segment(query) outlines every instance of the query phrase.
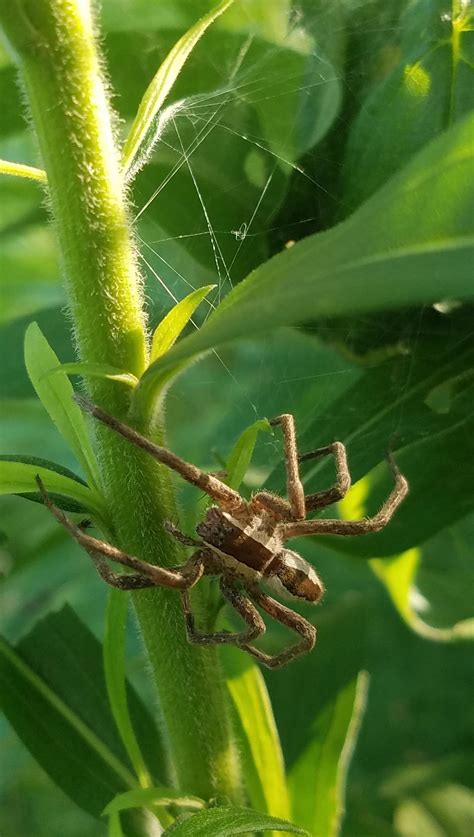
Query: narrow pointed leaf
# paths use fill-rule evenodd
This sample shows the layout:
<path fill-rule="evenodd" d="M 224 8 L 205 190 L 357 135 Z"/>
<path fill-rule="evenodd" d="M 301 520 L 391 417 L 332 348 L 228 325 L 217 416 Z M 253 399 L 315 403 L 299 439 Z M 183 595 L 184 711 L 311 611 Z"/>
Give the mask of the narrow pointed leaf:
<path fill-rule="evenodd" d="M 123 788 L 133 786 L 134 778 L 128 767 L 77 712 L 73 710 L 30 663 L 4 640 L 0 638 L 0 675 L 1 689 L 0 700 L 4 713 L 34 756 L 60 787 L 83 808 L 96 815 L 102 800 L 106 800 Z"/>
<path fill-rule="evenodd" d="M 112 814 L 109 819 L 108 826 L 108 837 L 124 837 L 119 814 Z"/>
<path fill-rule="evenodd" d="M 237 490 L 240 486 L 244 478 L 251 461 L 258 435 L 261 430 L 272 434 L 272 429 L 267 419 L 262 419 L 256 421 L 242 432 L 231 451 L 227 460 L 226 467 L 226 481 L 228 485 Z"/>
<path fill-rule="evenodd" d="M 204 16 L 179 39 L 160 66 L 155 76 L 144 94 L 124 148 L 124 170 L 133 174 L 137 171 L 146 159 L 152 148 L 154 140 L 153 129 L 160 111 L 189 55 L 210 25 L 232 4 L 233 0 L 224 0 Z"/>
<path fill-rule="evenodd" d="M 352 755 L 366 703 L 367 691 L 367 676 L 363 671 L 359 676 L 344 687 L 330 704 L 325 707 L 317 717 L 313 732 L 313 740 L 294 765 L 289 776 L 289 784 L 293 819 L 308 830 L 310 834 L 339 837 L 344 809 L 345 785 L 348 767 Z"/>
<path fill-rule="evenodd" d="M 246 780 L 246 786 L 251 804 L 256 808 L 271 815 L 286 817 L 290 816 L 290 812 L 283 757 L 278 733 L 266 685 L 259 667 L 252 661 L 235 649 L 228 649 L 223 661 L 227 684 L 242 730 L 242 757 Z"/>
<path fill-rule="evenodd" d="M 23 454 L 2 454 L 0 457 L 0 463 L 5 462 L 15 462 L 44 468 L 79 483 L 87 488 L 87 483 L 78 475 L 68 468 L 60 464 L 39 457 Z"/>
<path fill-rule="evenodd" d="M 294 324 L 311 318 L 352 316 L 356 313 L 434 302 L 444 298 L 473 299 L 472 262 L 474 251 L 474 195 L 470 186 L 474 176 L 473 115 L 469 115 L 430 143 L 348 219 L 330 230 L 307 237 L 263 264 L 231 291 L 198 332 L 184 339 L 167 354 L 149 367 L 136 390 L 135 399 L 146 409 L 153 397 L 153 389 L 168 384 L 190 359 L 238 337 L 249 337 L 279 326 Z"/>
<path fill-rule="evenodd" d="M 77 459 L 82 465 L 90 483 L 96 487 L 100 485 L 100 478 L 95 457 L 87 431 L 83 413 L 73 400 L 74 391 L 65 373 L 52 376 L 45 374 L 61 365 L 59 360 L 36 323 L 32 322 L 28 327 L 25 336 L 25 361 L 30 379 L 43 405 L 63 437 L 70 446 Z"/>
<path fill-rule="evenodd" d="M 287 821 L 259 813 L 250 809 L 234 807 L 220 807 L 206 810 L 189 817 L 179 819 L 164 832 L 164 837 L 224 837 L 258 831 L 276 831 L 308 835 L 307 831 Z"/>
<path fill-rule="evenodd" d="M 164 786 L 156 786 L 154 787 L 142 788 L 126 792 L 117 796 L 108 804 L 104 810 L 104 815 L 110 815 L 133 808 L 164 806 L 175 805 L 179 807 L 184 807 L 192 809 L 201 809 L 205 806 L 206 802 L 198 797 L 191 796 Z"/>
<path fill-rule="evenodd" d="M 51 615 L 36 624 L 32 631 L 14 648 L 0 638 L 0 706 L 14 729 L 40 765 L 60 788 L 82 808 L 99 818 L 104 808 L 115 796 L 136 786 L 136 781 L 117 732 L 108 702 L 104 679 L 100 644 L 69 606 Z M 162 755 L 161 744 L 152 720 L 134 692 L 130 691 L 134 717 L 153 759 Z"/>
<path fill-rule="evenodd" d="M 60 373 L 64 373 L 68 375 L 77 375 L 83 377 L 92 377 L 116 381 L 127 384 L 128 386 L 135 387 L 139 380 L 133 374 L 109 365 L 90 362 L 72 362 L 61 364 L 57 367 L 50 370 L 45 377 Z"/>
<path fill-rule="evenodd" d="M 0 174 L 9 175 L 32 180 L 42 183 L 46 183 L 47 179 L 46 172 L 38 168 L 22 164 L 12 162 L 4 160 L 0 160 Z"/>
<path fill-rule="evenodd" d="M 40 500 L 36 479 L 36 475 L 40 477 L 44 484 L 46 489 L 64 510 L 90 513 L 102 520 L 106 518 L 106 510 L 102 499 L 98 493 L 90 488 L 79 478 L 68 470 L 47 461 L 34 457 L 19 457 L 1 456 L 0 461 L 0 494 L 32 494 Z"/>
<path fill-rule="evenodd" d="M 126 686 L 125 671 L 125 636 L 128 605 L 128 595 L 122 590 L 112 590 L 109 594 L 103 647 L 104 667 L 108 696 L 113 716 L 123 743 L 142 788 L 150 787 L 151 779 L 137 741 L 129 711 Z"/>
<path fill-rule="evenodd" d="M 207 285 L 192 292 L 174 306 L 168 314 L 164 317 L 155 330 L 152 341 L 151 352 L 151 363 L 168 352 L 191 318 L 194 312 L 199 305 L 216 285 Z"/>

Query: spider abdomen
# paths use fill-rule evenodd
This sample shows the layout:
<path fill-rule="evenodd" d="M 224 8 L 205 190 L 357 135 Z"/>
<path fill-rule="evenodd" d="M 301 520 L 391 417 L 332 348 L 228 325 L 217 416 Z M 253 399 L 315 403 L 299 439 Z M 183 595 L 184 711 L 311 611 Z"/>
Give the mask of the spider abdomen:
<path fill-rule="evenodd" d="M 275 559 L 275 568 L 274 577 L 271 581 L 276 592 L 278 592 L 278 581 L 284 589 L 283 592 L 287 592 L 293 597 L 303 599 L 308 602 L 317 603 L 324 594 L 324 585 L 314 568 L 297 553 L 285 548 Z"/>

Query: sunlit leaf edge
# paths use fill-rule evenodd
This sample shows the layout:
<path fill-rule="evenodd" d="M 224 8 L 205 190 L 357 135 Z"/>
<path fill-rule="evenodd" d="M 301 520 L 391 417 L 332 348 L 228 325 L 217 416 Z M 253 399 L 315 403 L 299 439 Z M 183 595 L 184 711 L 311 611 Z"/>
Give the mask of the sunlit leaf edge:
<path fill-rule="evenodd" d="M 119 733 L 127 753 L 133 766 L 139 782 L 142 788 L 149 788 L 152 781 L 135 734 L 129 710 L 125 672 L 125 643 L 126 621 L 128 606 L 128 595 L 122 590 L 110 590 L 106 613 L 103 646 L 104 671 L 108 696 L 111 710 Z M 122 810 L 118 808 L 112 810 Z"/>
<path fill-rule="evenodd" d="M 146 91 L 142 99 L 125 144 L 123 153 L 125 173 L 130 177 L 136 174 L 146 160 L 151 151 L 156 140 L 156 136 L 147 141 L 153 125 L 163 104 L 170 92 L 183 66 L 197 43 L 208 28 L 235 0 L 222 0 L 222 2 L 205 15 L 182 36 L 170 51 L 162 63 Z"/>
<path fill-rule="evenodd" d="M 109 815 L 133 808 L 150 807 L 156 807 L 174 805 L 178 807 L 184 807 L 192 809 L 202 809 L 206 805 L 205 800 L 164 786 L 152 786 L 154 787 L 140 788 L 125 792 L 115 797 L 106 807 L 103 812 L 103 815 Z"/>

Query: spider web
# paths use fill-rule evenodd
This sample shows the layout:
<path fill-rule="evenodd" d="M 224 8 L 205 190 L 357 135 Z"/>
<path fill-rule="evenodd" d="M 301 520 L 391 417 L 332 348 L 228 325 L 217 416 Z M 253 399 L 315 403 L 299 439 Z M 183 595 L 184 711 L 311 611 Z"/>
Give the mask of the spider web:
<path fill-rule="evenodd" d="M 137 178 L 136 213 L 152 323 L 194 288 L 214 282 L 217 287 L 202 304 L 190 326 L 198 329 L 228 292 L 257 265 L 292 242 L 335 223 L 345 211 L 338 203 L 335 185 L 341 172 L 331 164 L 326 139 L 336 127 L 337 115 L 327 116 L 328 126 L 318 126 L 317 110 L 329 109 L 328 100 L 353 93 L 334 56 L 338 35 L 331 34 L 329 46 L 313 33 L 335 22 L 317 4 L 311 13 L 307 4 L 288 6 L 285 26 L 274 42 L 254 24 L 248 32 L 226 35 L 216 27 L 214 38 L 224 37 L 228 54 L 212 53 L 217 40 L 207 35 L 185 68 L 182 89 L 192 91 L 170 109 L 171 114 L 149 167 Z M 311 423 L 315 401 L 330 403 L 360 374 L 356 366 L 332 348 L 332 343 L 344 344 L 353 325 L 345 323 L 326 323 L 323 342 L 317 340 L 315 324 L 285 332 L 285 337 L 266 336 L 214 351 L 213 356 L 195 366 L 175 384 L 167 400 L 172 440 L 185 455 L 209 466 L 216 463 L 210 451 L 216 448 L 220 461 L 239 432 L 252 421 L 284 411 L 294 412 L 302 429 Z M 194 93 L 191 82 L 202 74 L 213 78 L 214 90 Z M 306 136 L 295 136 L 295 120 L 304 121 L 312 107 L 314 125 L 306 130 Z M 282 454 L 277 440 L 261 440 L 266 457 Z M 372 321 L 367 325 L 375 344 L 388 326 Z M 394 419 L 390 432 L 398 432 L 402 414 Z M 283 56 L 288 60 L 289 68 L 277 68 Z M 189 415 L 193 415 L 193 433 L 188 433 Z M 410 369 L 401 387 L 410 385 Z M 196 416 L 196 402 L 203 406 Z"/>
<path fill-rule="evenodd" d="M 370 194 L 354 196 L 354 185 L 345 166 L 348 130 L 340 114 L 360 105 L 370 84 L 373 55 L 383 56 L 398 37 L 396 21 L 401 7 L 389 4 L 355 24 L 352 33 L 353 71 L 342 65 L 339 52 L 347 21 L 334 15 L 335 5 L 303 2 L 274 5 L 287 11 L 284 24 L 272 37 L 252 22 L 243 32 L 226 33 L 224 26 L 207 35 L 192 57 L 179 93 L 183 94 L 178 107 L 174 108 L 147 172 L 138 177 L 136 197 L 137 217 L 150 306 L 158 318 L 193 288 L 215 282 L 218 288 L 202 303 L 190 326 L 198 329 L 224 297 L 256 266 L 302 237 L 329 228 L 346 217 Z M 293 412 L 304 450 L 338 439 L 345 441 L 355 482 L 384 458 L 388 446 L 408 444 L 414 439 L 414 415 L 421 405 L 412 398 L 433 360 L 426 352 L 431 333 L 435 354 L 444 343 L 461 349 L 465 335 L 442 321 L 439 310 L 424 306 L 410 311 L 300 325 L 221 347 L 189 369 L 172 387 L 167 400 L 169 444 L 183 456 L 209 470 L 220 469 L 240 432 L 257 419 Z M 282 460 L 281 438 L 261 433 L 246 480 L 247 492 L 270 480 L 270 488 L 284 491 L 284 474 L 279 466 L 272 482 L 272 472 Z M 304 475 L 312 491 L 332 483 L 332 463 L 320 463 Z M 373 120 L 370 131 L 383 148 L 385 125 Z M 194 509 L 190 493 L 183 485 L 183 509 L 191 509 L 187 522 L 192 526 Z M 214 82 L 208 90 L 195 91 L 202 74 Z M 419 439 L 430 431 L 417 413 Z M 368 3 L 347 2 L 344 6 L 368 11 Z M 383 390 L 386 377 L 393 377 L 392 390 Z M 213 50 L 221 37 L 225 48 Z"/>
<path fill-rule="evenodd" d="M 333 225 L 353 209 L 338 202 L 343 153 L 333 153 L 333 144 L 347 139 L 337 115 L 311 134 L 311 117 L 324 111 L 325 95 L 338 86 L 341 100 L 361 98 L 361 91 L 370 81 L 372 55 L 390 45 L 396 35 L 391 13 L 401 2 L 379 3 L 376 15 L 363 19 L 353 41 L 365 68 L 361 77 L 343 74 L 337 57 L 346 26 L 333 17 L 334 8 L 376 9 L 369 0 L 342 0 L 338 2 L 262 0 L 263 18 L 271 16 L 271 25 L 263 29 L 249 17 L 244 33 L 236 27 L 229 36 L 224 20 L 202 40 L 178 84 L 180 103 L 162 136 L 150 165 L 139 175 L 134 198 L 152 328 L 175 302 L 197 287 L 216 282 L 217 288 L 197 311 L 190 328 L 199 328 L 227 293 L 256 266 L 294 240 Z M 368 371 L 376 372 L 384 352 L 397 349 L 401 334 L 410 352 L 389 370 L 397 376 L 398 399 L 381 436 L 367 419 L 348 455 L 356 467 L 358 451 L 374 448 L 381 458 L 391 434 L 403 434 L 413 418 L 404 397 L 416 383 L 423 337 L 433 326 L 432 310 L 426 308 L 391 317 L 371 317 L 362 322 L 306 323 L 299 328 L 285 329 L 222 348 L 190 368 L 173 386 L 167 400 L 169 442 L 172 449 L 204 468 L 220 467 L 238 434 L 255 419 L 284 412 L 295 413 L 299 433 L 306 439 L 306 430 L 321 430 L 321 443 L 332 441 L 342 424 L 349 437 L 360 429 L 365 404 L 353 397 Z M 120 29 L 141 34 L 132 59 L 139 65 L 143 58 L 144 73 L 135 92 L 135 104 L 178 33 L 185 31 L 212 4 L 206 0 L 174 0 L 171 4 L 144 0 L 105 0 L 102 11 L 106 30 L 120 37 Z M 25 630 L 25 618 L 35 618 L 37 602 L 44 602 L 58 584 L 67 596 L 73 572 L 88 573 L 83 595 L 76 595 L 79 612 L 101 634 L 103 589 L 86 562 L 71 550 L 73 559 L 65 564 L 62 542 L 47 565 L 45 550 L 41 550 L 41 566 L 31 570 L 42 578 L 33 589 L 41 591 L 24 608 L 18 605 L 17 632 Z M 280 439 L 261 434 L 247 482 L 249 491 L 261 484 L 282 455 Z M 458 615 L 460 586 L 448 572 L 443 577 L 443 597 L 453 598 L 453 615 Z M 345 577 L 333 587 L 342 594 L 360 582 L 345 563 L 341 572 Z M 309 123 L 306 144 L 291 128 L 302 114 Z M 258 0 L 238 0 L 240 16 L 259 6 Z M 373 773 L 361 807 L 365 812 L 373 803 Z M 41 434 L 32 441 L 32 454 L 45 445 L 46 432 L 41 424 Z M 456 546 L 447 535 L 441 546 L 451 561 Z M 385 658 L 390 625 L 380 623 Z M 461 715 L 457 707 L 443 714 L 440 724 Z M 49 458 L 67 462 L 67 453 L 53 448 Z M 302 55 L 309 73 L 297 72 L 297 56 Z M 158 54 L 151 54 L 162 33 L 168 31 Z M 224 48 L 214 53 L 217 32 L 223 37 Z M 18 516 L 18 529 L 25 530 L 23 505 Z M 95 589 L 100 608 L 91 608 L 91 594 Z M 371 132 L 381 136 L 384 128 L 374 121 Z M 343 423 L 338 414 L 344 395 L 346 404 Z M 10 587 L 9 598 L 25 599 Z M 50 525 L 46 516 L 38 517 L 38 525 Z M 207 87 L 199 88 L 201 74 L 207 79 Z M 473 578 L 466 571 L 466 591 Z M 339 563 L 330 556 L 335 575 Z M 402 647 L 407 637 L 395 634 Z M 1 618 L 9 617 L 5 601 Z M 395 682 L 389 669 L 387 683 Z M 81 831 L 92 828 L 89 819 Z M 393 713 L 387 727 L 394 727 Z"/>

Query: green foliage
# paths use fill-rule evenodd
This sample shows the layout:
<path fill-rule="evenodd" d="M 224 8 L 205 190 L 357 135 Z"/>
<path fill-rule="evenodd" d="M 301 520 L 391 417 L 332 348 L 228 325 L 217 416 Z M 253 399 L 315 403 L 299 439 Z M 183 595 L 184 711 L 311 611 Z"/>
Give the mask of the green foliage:
<path fill-rule="evenodd" d="M 76 363 L 65 363 L 50 371 L 46 374 L 64 373 L 68 375 L 73 375 L 94 378 L 99 378 L 107 380 L 112 380 L 124 383 L 133 388 L 139 380 L 133 375 L 111 366 L 105 364 L 93 363 L 84 363 L 78 362 Z"/>
<path fill-rule="evenodd" d="M 139 782 L 142 788 L 148 788 L 151 784 L 151 778 L 149 774 L 133 728 L 129 710 L 125 674 L 125 638 L 126 620 L 128 608 L 128 596 L 116 590 L 111 590 L 109 595 L 103 644 L 103 651 L 104 671 L 109 701 L 114 720 L 129 758 L 133 766 Z"/>
<path fill-rule="evenodd" d="M 13 730 L 60 789 L 78 806 L 70 831 L 61 821 L 57 833 L 100 834 L 107 816 L 110 835 L 145 835 L 160 824 L 166 834 L 308 833 L 325 837 L 437 837 L 441 833 L 470 837 L 472 762 L 466 741 L 472 664 L 465 641 L 472 639 L 473 437 L 473 154 L 472 11 L 469 4 L 440 0 L 333 2 L 236 2 L 103 0 L 104 56 L 125 139 L 120 152 L 136 214 L 152 337 L 147 350 L 135 256 L 122 247 L 125 212 L 106 228 L 101 201 L 118 174 L 91 187 L 61 165 L 73 143 L 61 136 L 57 115 L 68 109 L 64 89 L 54 102 L 55 143 L 46 154 L 39 112 L 51 113 L 37 88 L 32 107 L 61 244 L 74 341 L 64 318 L 59 262 L 37 184 L 45 181 L 22 111 L 10 58 L 1 56 L 0 174 L 1 227 L 6 297 L 0 320 L 2 435 L 0 490 L 38 501 L 37 474 L 63 510 L 92 518 L 107 537 L 154 561 L 183 561 L 163 537 L 161 520 L 176 515 L 169 481 L 92 428 L 72 399 L 70 377 L 79 376 L 103 405 L 161 439 L 165 413 L 170 448 L 209 470 L 223 466 L 229 483 L 247 495 L 257 487 L 286 492 L 280 439 L 263 416 L 294 412 L 302 452 L 340 438 L 347 446 L 354 488 L 329 516 L 360 517 L 374 513 L 392 486 L 384 457 L 389 446 L 410 485 L 410 495 L 387 530 L 362 538 L 306 538 L 295 547 L 320 570 L 329 592 L 317 614 L 303 604 L 296 607 L 318 625 L 315 653 L 268 677 L 238 650 L 189 651 L 175 594 L 138 593 L 133 598 L 148 654 L 126 630 L 127 594 L 112 591 L 102 647 L 89 628 L 102 632 L 103 584 L 43 508 L 16 497 L 1 497 L 2 641 L 0 647 L 0 703 Z M 45 832 L 18 807 L 17 798 L 53 799 L 54 789 L 22 774 L 20 750 L 0 727 L 6 742 L 5 833 L 53 834 L 50 803 Z M 7 35 L 19 31 L 21 58 L 28 60 L 28 42 L 50 2 L 21 0 L 36 24 L 25 30 L 1 0 Z M 313 492 L 334 482 L 332 462 L 318 459 L 302 469 L 306 489 Z M 200 618 L 229 625 L 231 617 L 203 584 Z M 232 791 L 232 801 L 195 788 L 199 777 L 205 786 L 211 762 Z M 191 530 L 203 500 L 186 486 L 179 502 Z M 269 622 L 264 644 L 272 652 L 289 641 L 281 626 Z M 156 696 L 143 672 L 149 662 L 171 688 Z M 127 681 L 127 671 L 157 717 L 152 717 Z M 244 783 L 228 777 L 238 751 Z M 209 318 L 197 306 L 216 288 Z M 48 428 L 34 391 L 64 440 Z M 93 238 L 84 225 L 84 205 L 92 209 Z M 84 148 L 94 155 L 93 132 L 84 131 Z M 85 570 L 71 580 L 68 556 Z M 26 635 L 36 613 L 48 612 Z M 57 72 L 42 87 L 54 89 Z M 52 612 L 67 599 L 75 606 Z"/>
<path fill-rule="evenodd" d="M 42 620 L 15 648 L 2 639 L 0 655 L 1 699 L 2 709 L 24 742 L 58 785 L 79 805 L 91 814 L 100 815 L 111 796 L 134 786 L 136 782 L 116 731 L 107 698 L 101 662 L 100 644 L 69 607 Z M 137 727 L 145 737 L 143 743 L 154 767 L 161 750 L 158 734 L 151 719 L 136 695 L 130 690 Z"/>
<path fill-rule="evenodd" d="M 171 310 L 160 322 L 155 329 L 152 340 L 150 352 L 150 361 L 152 362 L 167 353 L 174 344 L 189 321 L 197 307 L 216 286 L 214 285 L 209 285 L 192 292 L 174 306 Z"/>
<path fill-rule="evenodd" d="M 162 129 L 159 123 L 163 105 L 188 57 L 209 26 L 232 4 L 233 0 L 224 0 L 200 20 L 183 36 L 178 41 L 160 66 L 155 76 L 144 94 L 124 147 L 124 169 L 133 175 L 145 163 L 158 139 Z"/>
<path fill-rule="evenodd" d="M 251 461 L 259 432 L 262 431 L 272 433 L 271 427 L 268 420 L 263 419 L 255 422 L 244 430 L 236 442 L 229 455 L 226 462 L 226 481 L 233 488 L 238 489 L 243 481 Z"/>
<path fill-rule="evenodd" d="M 290 816 L 290 808 L 283 756 L 271 705 L 262 674 L 255 663 L 242 657 L 238 651 L 230 649 L 225 661 L 225 670 L 228 689 L 235 709 L 241 734 L 240 738 L 243 749 L 242 755 L 247 781 L 247 787 L 250 800 L 256 810 L 286 817 Z"/>
<path fill-rule="evenodd" d="M 164 832 L 165 835 L 174 835 L 178 837 L 223 837 L 240 834 L 247 834 L 249 830 L 258 831 L 271 829 L 276 832 L 283 832 L 306 835 L 306 831 L 293 825 L 287 821 L 263 815 L 249 809 L 223 806 L 200 812 L 190 819 L 179 819 Z"/>
<path fill-rule="evenodd" d="M 5 455 L 0 458 L 2 463 L 0 478 L 0 494 L 22 494 L 39 501 L 39 493 L 36 479 L 38 475 L 63 509 L 78 512 L 87 511 L 95 515 L 100 520 L 104 512 L 102 499 L 95 491 L 90 489 L 79 477 L 63 467 L 40 458 L 17 455 Z"/>
<path fill-rule="evenodd" d="M 13 163 L 6 161 L 0 160 L 0 173 L 33 180 L 39 182 L 46 182 L 46 177 L 43 171 L 34 167 Z"/>
<path fill-rule="evenodd" d="M 153 787 L 143 788 L 126 792 L 116 797 L 108 804 L 104 810 L 104 814 L 110 816 L 124 810 L 143 806 L 154 807 L 152 806 L 161 807 L 172 805 L 185 808 L 194 809 L 200 809 L 204 807 L 205 801 L 195 797 L 187 797 L 175 790 L 161 786 L 159 787 Z"/>
<path fill-rule="evenodd" d="M 374 58 L 375 69 L 373 83 L 365 92 L 363 104 L 350 129 L 343 172 L 348 210 L 356 207 L 372 193 L 413 154 L 429 142 L 433 136 L 458 120 L 472 108 L 472 59 L 474 44 L 472 33 L 472 13 L 467 4 L 429 3 L 408 4 L 400 16 L 400 35 L 397 46 L 381 48 Z M 374 133 L 373 124 L 379 125 L 379 130 Z"/>
<path fill-rule="evenodd" d="M 312 741 L 293 766 L 289 779 L 293 815 L 296 821 L 306 826 L 310 834 L 339 835 L 343 813 L 342 802 L 344 795 L 343 786 L 345 782 L 347 769 L 357 737 L 359 724 L 364 712 L 367 698 L 367 675 L 362 673 L 357 678 L 342 689 L 335 700 L 322 710 L 317 717 L 312 732 Z"/>
<path fill-rule="evenodd" d="M 470 184 L 474 175 L 474 154 L 471 140 L 474 127 L 474 116 L 470 115 L 430 144 L 392 180 L 347 220 L 332 230 L 308 237 L 265 263 L 229 294 L 219 308 L 200 331 L 183 342 L 162 361 L 158 361 L 147 370 L 137 391 L 136 398 L 149 396 L 147 391 L 169 374 L 174 363 L 182 369 L 182 360 L 236 338 L 264 331 L 270 327 L 291 325 L 308 318 L 363 313 L 382 307 L 391 308 L 432 302 L 449 295 L 457 299 L 473 299 L 471 265 L 474 243 L 472 224 L 474 205 Z M 426 213 L 423 208 L 432 204 L 440 205 L 437 213 Z M 316 263 L 317 272 L 315 277 L 311 268 Z M 288 278 L 295 277 L 289 287 Z"/>
<path fill-rule="evenodd" d="M 32 323 L 28 328 L 25 335 L 25 364 L 30 379 L 44 407 L 83 467 L 92 487 L 98 487 L 100 483 L 96 462 L 82 412 L 72 399 L 73 389 L 65 374 L 49 375 L 50 371 L 58 369 L 59 360 L 47 342 L 36 323 Z"/>

